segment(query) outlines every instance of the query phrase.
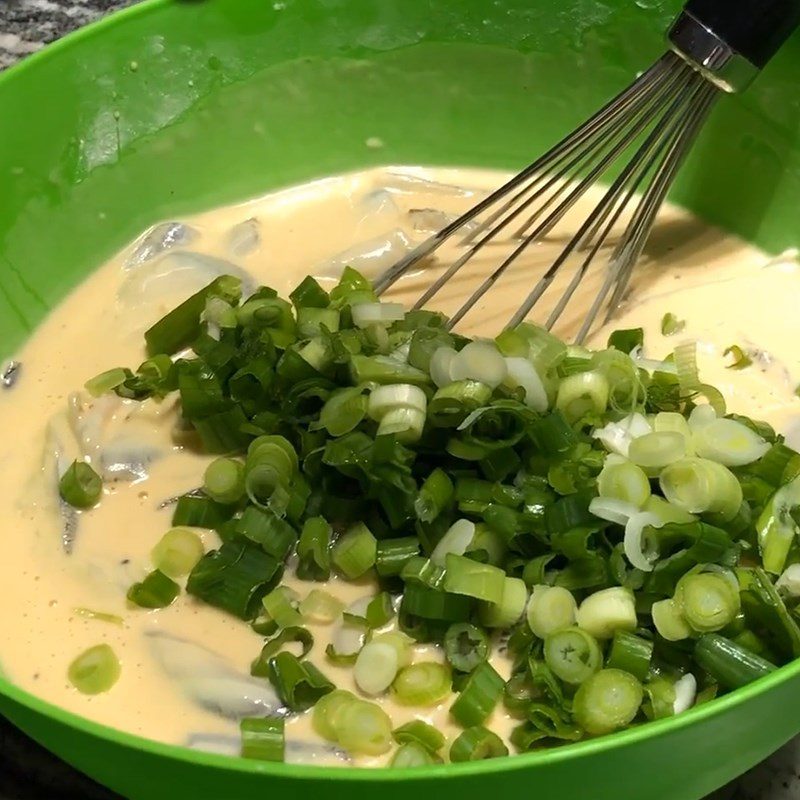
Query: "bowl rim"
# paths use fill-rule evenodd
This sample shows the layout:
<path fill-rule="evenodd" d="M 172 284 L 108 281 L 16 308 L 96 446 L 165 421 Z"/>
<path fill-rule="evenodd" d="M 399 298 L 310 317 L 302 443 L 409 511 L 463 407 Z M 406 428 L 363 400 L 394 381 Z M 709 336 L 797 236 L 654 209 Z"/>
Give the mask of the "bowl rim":
<path fill-rule="evenodd" d="M 622 731 L 596 738 L 502 758 L 466 763 L 434 765 L 396 770 L 362 767 L 336 768 L 321 766 L 265 762 L 195 750 L 185 746 L 169 744 L 101 724 L 49 702 L 18 686 L 0 672 L 0 694 L 30 711 L 50 718 L 65 726 L 108 741 L 116 745 L 161 758 L 167 758 L 212 769 L 301 780 L 323 779 L 337 782 L 380 783 L 387 781 L 410 781 L 452 778 L 455 774 L 464 777 L 530 769 L 590 755 L 597 756 L 614 749 L 638 744 L 648 739 L 656 739 L 714 717 L 764 694 L 800 675 L 800 659 L 796 659 L 748 685 L 674 716 L 642 723 Z M 123 24 L 128 20 L 155 13 L 172 4 L 172 0 L 142 0 L 131 6 L 111 13 L 58 39 L 6 69 L 0 77 L 0 87 L 25 71 L 34 70 L 63 50 L 102 34 L 107 28 Z"/>

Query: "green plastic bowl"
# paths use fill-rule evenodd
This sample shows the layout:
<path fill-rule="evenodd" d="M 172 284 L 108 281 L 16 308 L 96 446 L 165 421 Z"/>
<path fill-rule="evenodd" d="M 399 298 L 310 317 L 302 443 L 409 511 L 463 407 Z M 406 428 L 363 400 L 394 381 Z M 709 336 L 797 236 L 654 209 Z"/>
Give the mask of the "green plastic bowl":
<path fill-rule="evenodd" d="M 663 50 L 661 34 L 679 5 L 673 0 L 308 0 L 209 0 L 200 3 L 152 0 L 71 36 L 0 77 L 0 355 L 10 355 L 54 304 L 89 271 L 150 223 L 255 195 L 277 186 L 372 164 L 396 163 L 520 167 L 578 123 Z M 321 791 L 329 798 L 398 800 L 424 792 L 461 800 L 502 794 L 533 794 L 539 800 L 585 797 L 600 800 L 695 800 L 746 770 L 800 731 L 800 661 L 726 697 L 672 718 L 600 739 L 533 754 L 473 764 L 397 771 L 337 770 L 248 762 L 158 744 L 97 725 L 48 704 L 0 678 L 0 712 L 72 765 L 129 798 L 230 800 Z M 800 184 L 798 40 L 791 41 L 746 96 L 721 102 L 672 194 L 674 199 L 773 252 L 796 244 Z M 380 150 L 366 146 L 372 136 L 384 142 Z"/>

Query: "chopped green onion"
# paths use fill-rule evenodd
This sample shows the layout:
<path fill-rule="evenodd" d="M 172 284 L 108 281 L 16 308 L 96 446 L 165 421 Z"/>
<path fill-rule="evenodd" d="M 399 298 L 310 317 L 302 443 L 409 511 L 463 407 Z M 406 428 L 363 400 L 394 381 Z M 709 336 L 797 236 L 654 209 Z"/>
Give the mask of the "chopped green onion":
<path fill-rule="evenodd" d="M 481 606 L 480 613 L 480 621 L 489 628 L 510 628 L 517 622 L 525 611 L 528 600 L 528 591 L 523 579 L 505 576 L 502 595 L 499 603 L 486 603 Z"/>
<path fill-rule="evenodd" d="M 222 609 L 243 619 L 254 619 L 261 599 L 280 580 L 281 568 L 277 560 L 263 552 L 260 547 L 244 543 L 226 542 L 217 550 L 207 553 L 192 570 L 186 586 L 187 592 L 199 598 L 208 604 Z"/>
<path fill-rule="evenodd" d="M 332 691 L 335 687 L 314 665 L 307 661 L 302 661 L 290 653 L 283 651 L 278 653 L 268 662 L 268 677 L 283 703 L 292 711 L 303 711 L 311 707 L 324 695 Z"/>
<path fill-rule="evenodd" d="M 386 356 L 367 356 L 358 354 L 351 357 L 351 370 L 354 384 L 374 383 L 382 385 L 393 384 L 400 382 L 422 387 L 430 385 L 430 378 L 426 373 L 392 357 Z"/>
<path fill-rule="evenodd" d="M 243 758 L 275 762 L 283 762 L 285 746 L 284 737 L 284 718 L 267 717 L 265 718 L 245 718 L 240 721 L 240 727 L 242 743 L 241 754 Z"/>
<path fill-rule="evenodd" d="M 643 687 L 633 675 L 618 669 L 604 669 L 591 676 L 579 686 L 574 699 L 574 715 L 577 722 L 589 733 L 595 735 L 606 734 L 626 726 L 633 720 L 640 708 L 643 698 Z"/>
<path fill-rule="evenodd" d="M 800 530 L 800 475 L 777 490 L 768 501 L 757 521 L 758 541 L 764 568 L 768 573 L 779 574 L 783 571 L 789 552 Z"/>
<path fill-rule="evenodd" d="M 367 414 L 368 400 L 363 387 L 348 387 L 335 390 L 329 397 L 319 414 L 319 426 L 325 428 L 331 436 L 341 436 L 354 430 L 365 418 Z"/>
<path fill-rule="evenodd" d="M 664 495 L 671 504 L 690 513 L 710 513 L 719 514 L 722 520 L 730 520 L 738 513 L 743 497 L 741 485 L 734 474 L 724 466 L 704 458 L 692 457 L 678 460 L 669 465 L 660 473 L 659 484 Z"/>
<path fill-rule="evenodd" d="M 206 494 L 218 503 L 231 504 L 239 502 L 245 494 L 245 466 L 241 461 L 231 458 L 221 457 L 210 463 L 204 474 L 203 489 Z"/>
<path fill-rule="evenodd" d="M 104 612 L 97 611 L 89 608 L 81 607 L 77 607 L 73 609 L 73 613 L 77 616 L 87 619 L 96 620 L 117 625 L 123 625 L 124 621 L 121 616 Z"/>
<path fill-rule="evenodd" d="M 402 705 L 415 706 L 432 706 L 444 699 L 451 692 L 451 680 L 450 671 L 443 665 L 432 662 L 420 662 L 401 669 L 392 685 L 392 691 L 395 701 Z"/>
<path fill-rule="evenodd" d="M 652 432 L 652 427 L 646 418 L 638 413 L 634 413 L 616 422 L 610 422 L 603 427 L 595 429 L 592 434 L 593 438 L 599 440 L 608 451 L 627 458 L 631 442 L 637 438 Z"/>
<path fill-rule="evenodd" d="M 260 677 L 268 677 L 270 673 L 269 663 L 272 658 L 291 644 L 300 644 L 301 650 L 299 658 L 304 659 L 313 647 L 314 639 L 311 633 L 303 627 L 291 626 L 283 629 L 276 635 L 265 643 L 259 656 L 252 662 L 250 671 L 252 675 Z"/>
<path fill-rule="evenodd" d="M 304 307 L 297 310 L 297 326 L 299 335 L 304 338 L 312 338 L 321 334 L 324 329 L 330 332 L 338 332 L 340 324 L 340 314 L 337 310 L 326 308 L 322 308 Z"/>
<path fill-rule="evenodd" d="M 450 526 L 431 553 L 431 561 L 436 565 L 444 567 L 449 554 L 464 555 L 474 538 L 476 529 L 474 523 L 466 519 L 459 519 Z"/>
<path fill-rule="evenodd" d="M 449 755 L 452 763 L 484 760 L 508 755 L 508 749 L 498 735 L 481 726 L 474 726 L 463 731 L 452 743 Z"/>
<path fill-rule="evenodd" d="M 413 742 L 409 742 L 402 745 L 398 748 L 392 758 L 390 765 L 393 768 L 409 768 L 425 766 L 437 763 L 435 757 L 425 748 L 419 744 Z"/>
<path fill-rule="evenodd" d="M 576 622 L 579 627 L 596 638 L 601 639 L 611 638 L 617 630 L 634 630 L 637 625 L 637 619 L 634 598 L 631 591 L 622 587 L 612 587 L 591 594 L 582 602 L 576 614 Z"/>
<path fill-rule="evenodd" d="M 71 506 L 81 509 L 87 509 L 92 507 L 99 501 L 102 494 L 102 479 L 87 462 L 75 460 L 61 477 L 59 484 L 59 492 L 62 499 Z"/>
<path fill-rule="evenodd" d="M 331 556 L 330 551 L 331 527 L 323 517 L 314 517 L 306 520 L 299 538 L 297 549 L 298 560 L 297 575 L 302 580 L 326 581 L 330 578 Z"/>
<path fill-rule="evenodd" d="M 453 668 L 462 672 L 470 672 L 489 658 L 490 646 L 488 637 L 484 631 L 476 626 L 469 623 L 454 623 L 448 628 L 443 641 L 446 658 Z"/>
<path fill-rule="evenodd" d="M 629 355 L 634 350 L 642 347 L 644 339 L 644 332 L 642 328 L 634 328 L 632 329 L 620 329 L 615 331 L 609 336 L 608 343 L 608 347 L 613 348 Z"/>
<path fill-rule="evenodd" d="M 618 630 L 615 634 L 612 643 L 606 662 L 607 667 L 622 670 L 631 674 L 639 680 L 644 681 L 649 673 L 654 647 L 653 642 L 625 631 Z"/>
<path fill-rule="evenodd" d="M 287 556 L 297 540 L 297 533 L 293 527 L 270 510 L 252 506 L 248 506 L 236 522 L 236 531 L 239 535 L 259 544 L 264 551 L 277 560 L 283 561 Z"/>
<path fill-rule="evenodd" d="M 321 697 L 316 703 L 313 708 L 311 720 L 314 731 L 324 739 L 333 742 L 339 742 L 340 715 L 343 710 L 347 705 L 359 701 L 354 694 L 346 690 L 336 689 Z"/>
<path fill-rule="evenodd" d="M 450 713 L 457 722 L 465 728 L 483 723 L 491 714 L 502 696 L 505 683 L 503 679 L 489 663 L 484 661 L 477 666 L 470 674 L 459 695 L 450 708 Z"/>
<path fill-rule="evenodd" d="M 455 594 L 431 588 L 421 584 L 406 583 L 401 609 L 409 614 L 425 619 L 452 622 L 464 621 L 469 618 L 473 608 L 473 603 L 471 597 L 460 594 Z"/>
<path fill-rule="evenodd" d="M 328 294 L 313 277 L 307 276 L 301 282 L 289 295 L 292 302 L 298 310 L 302 308 L 326 308 L 330 302 L 330 298 Z"/>
<path fill-rule="evenodd" d="M 421 746 L 432 754 L 436 754 L 444 745 L 446 740 L 444 735 L 435 727 L 420 720 L 413 720 L 395 729 L 392 734 L 396 742 L 401 745 L 413 743 Z"/>
<path fill-rule="evenodd" d="M 604 466 L 597 479 L 598 489 L 600 496 L 620 500 L 641 508 L 650 496 L 651 490 L 648 478 L 644 471 L 637 465 L 621 457 L 612 454 L 606 458 Z"/>
<path fill-rule="evenodd" d="M 682 332 L 686 325 L 686 321 L 679 319 L 671 312 L 667 312 L 662 318 L 661 325 L 661 333 L 665 336 L 671 336 Z"/>
<path fill-rule="evenodd" d="M 164 608 L 172 604 L 180 592 L 180 586 L 159 570 L 153 570 L 140 582 L 134 583 L 127 592 L 127 600 L 143 608 L 154 609 Z"/>
<path fill-rule="evenodd" d="M 668 641 L 679 641 L 689 638 L 692 632 L 685 620 L 680 608 L 673 599 L 670 598 L 653 603 L 651 613 L 655 629 L 661 637 Z"/>
<path fill-rule="evenodd" d="M 444 470 L 437 468 L 430 473 L 423 484 L 415 501 L 414 506 L 417 518 L 423 522 L 433 522 L 450 503 L 453 496 L 454 489 L 452 481 Z"/>
<path fill-rule="evenodd" d="M 739 345 L 732 345 L 725 349 L 723 353 L 725 357 L 731 355 L 733 359 L 731 363 L 727 365 L 727 369 L 741 370 L 751 365 L 752 365 L 752 359 Z"/>
<path fill-rule="evenodd" d="M 575 622 L 577 610 L 577 604 L 572 594 L 568 589 L 556 586 L 537 585 L 533 587 L 526 613 L 528 625 L 535 635 L 542 639 L 555 632 L 573 626 Z"/>
<path fill-rule="evenodd" d="M 180 496 L 173 512 L 172 525 L 177 527 L 182 526 L 215 529 L 230 519 L 235 510 L 232 506 L 217 503 L 208 497 L 189 495 Z"/>
<path fill-rule="evenodd" d="M 573 627 L 553 632 L 547 636 L 544 645 L 544 658 L 547 665 L 558 678 L 568 684 L 579 685 L 602 667 L 602 653 L 596 639 L 579 628 Z"/>
<path fill-rule="evenodd" d="M 728 639 L 717 634 L 705 634 L 697 642 L 693 653 L 698 664 L 725 688 L 730 690 L 737 689 L 768 674 L 776 669 L 775 665 L 740 646 Z"/>
<path fill-rule="evenodd" d="M 444 581 L 444 590 L 454 594 L 464 595 L 495 604 L 501 603 L 505 584 L 505 573 L 500 569 L 488 564 L 482 564 L 466 557 L 451 553 L 446 556 L 446 569 Z"/>
<path fill-rule="evenodd" d="M 201 539 L 192 529 L 184 527 L 174 527 L 167 532 L 155 546 L 151 552 L 151 559 L 156 568 L 166 575 L 172 578 L 181 577 L 191 572 L 204 554 L 204 547 Z"/>
<path fill-rule="evenodd" d="M 392 599 L 389 593 L 384 591 L 377 594 L 369 603 L 366 609 L 365 617 L 367 624 L 370 629 L 381 628 L 388 624 L 395 617 L 395 611 Z"/>
<path fill-rule="evenodd" d="M 262 604 L 268 616 L 281 628 L 297 626 L 302 622 L 302 616 L 297 607 L 297 599 L 293 592 L 286 587 L 280 586 L 271 591 L 262 598 Z"/>
<path fill-rule="evenodd" d="M 341 536 L 335 543 L 332 550 L 332 562 L 341 573 L 351 580 L 361 577 L 375 565 L 377 553 L 377 542 L 367 526 L 362 523 L 358 523 Z"/>
<path fill-rule="evenodd" d="M 318 624 L 330 624 L 340 617 L 344 608 L 344 604 L 331 594 L 320 589 L 313 589 L 299 604 L 298 609 L 304 618 Z"/>
<path fill-rule="evenodd" d="M 669 431 L 655 431 L 633 439 L 630 444 L 628 452 L 629 459 L 635 464 L 647 470 L 655 470 L 657 475 L 660 469 L 681 459 L 686 455 L 686 438 L 680 433 Z"/>
<path fill-rule="evenodd" d="M 113 390 L 120 386 L 131 377 L 131 373 L 127 370 L 122 368 L 115 368 L 99 374 L 86 382 L 83 386 L 92 396 L 96 398 Z"/>
<path fill-rule="evenodd" d="M 390 717 L 378 705 L 365 701 L 357 700 L 350 703 L 344 703 L 335 716 L 339 743 L 351 753 L 378 756 L 391 750 L 392 736 L 392 725 Z"/>
<path fill-rule="evenodd" d="M 419 540 L 413 536 L 390 539 L 383 539 L 378 541 L 376 547 L 376 556 L 375 565 L 377 574 L 382 577 L 387 577 L 400 574 L 407 563 L 414 557 L 419 555 Z"/>
<path fill-rule="evenodd" d="M 507 370 L 505 360 L 493 342 L 475 340 L 468 343 L 452 358 L 450 365 L 450 380 L 455 381 L 473 380 L 481 382 L 494 389 L 502 383 L 506 376 Z"/>
<path fill-rule="evenodd" d="M 608 404 L 610 389 L 608 381 L 601 373 L 591 371 L 578 373 L 565 377 L 559 385 L 556 401 L 556 408 L 563 413 L 569 421 L 574 422 L 579 420 L 588 414 L 601 414 L 605 412 Z"/>
<path fill-rule="evenodd" d="M 697 364 L 697 346 L 695 342 L 688 342 L 677 347 L 674 352 L 674 361 L 680 390 L 683 396 L 693 397 L 699 394 L 704 396 L 717 414 L 721 416 L 725 415 L 725 401 L 719 390 L 700 381 Z"/>
<path fill-rule="evenodd" d="M 237 302 L 241 292 L 241 280 L 229 275 L 223 275 L 213 281 L 174 309 L 148 329 L 145 333 L 148 355 L 152 356 L 160 354 L 172 355 L 190 344 L 199 335 L 201 328 L 201 317 L 205 309 L 207 299 L 211 297 L 220 297 L 226 301 Z"/>
<path fill-rule="evenodd" d="M 377 695 L 386 691 L 395 679 L 399 670 L 399 661 L 397 651 L 390 643 L 372 641 L 365 645 L 359 653 L 354 666 L 354 680 L 361 691 L 369 695 Z"/>
<path fill-rule="evenodd" d="M 398 664 L 400 668 L 407 666 L 411 657 L 410 645 L 413 640 L 403 632 L 398 630 L 393 630 L 375 635 L 370 639 L 371 642 L 387 644 L 394 648 L 397 654 Z"/>
<path fill-rule="evenodd" d="M 735 619 L 740 609 L 740 600 L 738 583 L 732 575 L 730 581 L 721 574 L 714 572 L 692 573 L 684 575 L 678 583 L 674 600 L 687 624 L 698 633 L 710 633 L 723 629 Z"/>
<path fill-rule="evenodd" d="M 68 670 L 68 680 L 81 694 L 94 695 L 109 691 L 119 679 L 121 672 L 120 662 L 113 650 L 108 644 L 101 644 L 90 648 L 74 659 L 70 664 Z"/>
<path fill-rule="evenodd" d="M 770 445 L 749 427 L 734 419 L 723 418 L 713 420 L 694 432 L 696 455 L 730 467 L 741 466 L 753 463 L 763 457 L 770 450 Z"/>
<path fill-rule="evenodd" d="M 527 406 L 540 413 L 547 410 L 549 403 L 547 392 L 544 384 L 534 365 L 527 358 L 517 357 L 505 357 L 507 373 L 504 384 L 513 389 L 521 389 L 523 393 L 523 400 Z"/>

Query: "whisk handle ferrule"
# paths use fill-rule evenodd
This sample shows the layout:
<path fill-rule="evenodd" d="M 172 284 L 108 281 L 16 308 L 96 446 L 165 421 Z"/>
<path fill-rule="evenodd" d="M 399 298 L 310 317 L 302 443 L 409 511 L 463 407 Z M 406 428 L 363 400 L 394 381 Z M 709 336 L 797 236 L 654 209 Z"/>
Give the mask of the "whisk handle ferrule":
<path fill-rule="evenodd" d="M 721 89 L 732 93 L 744 89 L 774 55 L 800 23 L 800 0 L 689 0 L 669 32 L 668 37 L 674 50 L 702 72 Z"/>

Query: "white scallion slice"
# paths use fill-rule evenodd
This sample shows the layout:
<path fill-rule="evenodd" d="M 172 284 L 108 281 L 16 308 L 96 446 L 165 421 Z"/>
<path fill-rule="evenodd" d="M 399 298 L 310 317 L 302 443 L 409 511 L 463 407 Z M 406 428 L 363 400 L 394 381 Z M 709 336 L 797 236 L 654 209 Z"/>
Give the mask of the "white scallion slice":
<path fill-rule="evenodd" d="M 452 360 L 450 364 L 450 377 L 452 381 L 475 380 L 485 384 L 495 389 L 505 380 L 507 373 L 506 361 L 493 342 L 473 341 L 466 345 Z"/>
<path fill-rule="evenodd" d="M 637 508 L 641 508 L 651 495 L 651 489 L 648 477 L 641 468 L 619 455 L 612 453 L 606 457 L 603 468 L 598 477 L 597 483 L 600 496 L 620 500 L 633 505 Z"/>
<path fill-rule="evenodd" d="M 692 431 L 686 418 L 681 414 L 677 412 L 659 412 L 653 419 L 653 427 L 655 432 L 672 432 L 681 434 L 685 438 L 686 455 L 693 455 Z"/>
<path fill-rule="evenodd" d="M 735 475 L 726 467 L 711 460 L 695 457 L 690 457 L 674 462 L 663 469 L 659 479 L 659 484 L 664 495 L 671 504 L 693 514 L 706 513 L 718 513 L 725 520 L 733 519 L 739 511 L 743 498 L 741 485 Z"/>
<path fill-rule="evenodd" d="M 692 673 L 687 673 L 678 680 L 674 685 L 675 699 L 673 705 L 673 713 L 678 714 L 684 712 L 693 706 L 696 698 L 697 681 Z"/>
<path fill-rule="evenodd" d="M 359 653 L 354 666 L 354 679 L 360 690 L 369 695 L 377 695 L 386 691 L 394 680 L 399 670 L 399 662 L 397 649 L 387 642 L 370 642 L 363 647 Z"/>
<path fill-rule="evenodd" d="M 351 307 L 353 323 L 360 328 L 366 328 L 376 324 L 387 325 L 395 321 L 402 320 L 405 315 L 405 310 L 402 304 L 396 303 L 368 302 L 370 303 L 357 303 Z"/>
<path fill-rule="evenodd" d="M 600 519 L 624 526 L 631 517 L 639 513 L 638 508 L 634 505 L 625 501 L 613 498 L 605 497 L 597 497 L 592 499 L 589 505 L 589 512 Z"/>
<path fill-rule="evenodd" d="M 447 554 L 463 555 L 473 540 L 476 528 L 474 523 L 465 519 L 459 519 L 448 529 L 434 548 L 431 554 L 431 561 L 439 566 L 445 567 Z"/>
<path fill-rule="evenodd" d="M 603 374 L 597 371 L 589 371 L 572 374 L 564 378 L 559 385 L 556 400 L 556 407 L 571 421 L 579 420 L 587 414 L 603 413 L 607 409 L 610 390 L 609 382 Z"/>
<path fill-rule="evenodd" d="M 646 470 L 658 470 L 686 456 L 686 440 L 683 434 L 671 431 L 654 432 L 635 438 L 630 444 L 628 455 L 632 462 Z"/>
<path fill-rule="evenodd" d="M 448 385 L 453 382 L 451 375 L 451 369 L 453 360 L 457 355 L 457 351 L 451 347 L 444 346 L 436 349 L 431 356 L 429 367 L 431 378 L 437 387 L 441 388 Z"/>
<path fill-rule="evenodd" d="M 636 629 L 637 621 L 634 599 L 632 592 L 624 587 L 613 587 L 596 592 L 588 597 L 579 606 L 576 616 L 576 622 L 579 627 L 598 639 L 610 639 L 617 630 L 632 631 Z"/>
<path fill-rule="evenodd" d="M 652 427 L 646 418 L 642 414 L 634 413 L 617 422 L 612 422 L 592 433 L 593 437 L 599 440 L 608 451 L 621 455 L 627 458 L 631 441 L 639 437 L 652 432 Z"/>
<path fill-rule="evenodd" d="M 534 366 L 528 359 L 520 357 L 507 357 L 505 361 L 507 368 L 507 376 L 504 383 L 513 388 L 522 388 L 525 394 L 524 403 L 539 413 L 548 409 L 548 396 L 544 385 Z"/>
<path fill-rule="evenodd" d="M 697 455 L 727 466 L 743 466 L 758 460 L 770 449 L 770 445 L 747 426 L 735 420 L 722 418 L 714 420 L 695 431 L 694 444 Z"/>
<path fill-rule="evenodd" d="M 797 520 L 797 514 L 800 507 L 800 475 L 777 490 L 772 496 L 760 515 L 756 525 L 760 552 L 765 571 L 775 574 L 781 574 L 792 546 L 800 532 L 800 524 Z"/>
<path fill-rule="evenodd" d="M 425 413 L 427 406 L 427 400 L 424 391 L 418 387 L 411 384 L 390 384 L 375 388 L 370 394 L 368 404 L 368 412 L 371 418 L 377 421 L 382 420 L 386 413 L 397 408 L 413 408 Z"/>
<path fill-rule="evenodd" d="M 792 564 L 785 569 L 776 582 L 776 588 L 783 594 L 792 597 L 800 597 L 800 564 Z"/>
<path fill-rule="evenodd" d="M 654 564 L 658 557 L 658 553 L 652 543 L 646 541 L 644 533 L 646 528 L 651 527 L 657 528 L 663 526 L 664 522 L 660 517 L 651 512 L 644 511 L 633 515 L 626 521 L 623 546 L 625 555 L 632 566 L 645 572 L 653 571 Z"/>
<path fill-rule="evenodd" d="M 694 407 L 689 415 L 688 424 L 692 431 L 696 431 L 718 419 L 715 409 L 711 405 L 705 404 Z"/>
<path fill-rule="evenodd" d="M 690 637 L 692 633 L 691 629 L 684 619 L 678 606 L 672 598 L 654 602 L 651 608 L 652 619 L 657 632 L 663 638 L 668 641 L 681 641 Z"/>
<path fill-rule="evenodd" d="M 504 581 L 502 597 L 499 603 L 483 603 L 480 610 L 480 620 L 487 628 L 511 628 L 519 619 L 525 610 L 528 599 L 528 590 L 522 579 L 507 576 Z"/>
<path fill-rule="evenodd" d="M 577 605 L 573 595 L 569 590 L 563 587 L 540 585 L 535 585 L 533 589 L 527 607 L 526 616 L 529 627 L 536 636 L 543 639 L 552 633 L 571 627 L 575 624 Z"/>
<path fill-rule="evenodd" d="M 402 443 L 411 443 L 419 440 L 424 428 L 426 417 L 424 412 L 414 408 L 401 407 L 393 409 L 384 415 L 378 427 L 378 435 L 393 435 Z"/>

